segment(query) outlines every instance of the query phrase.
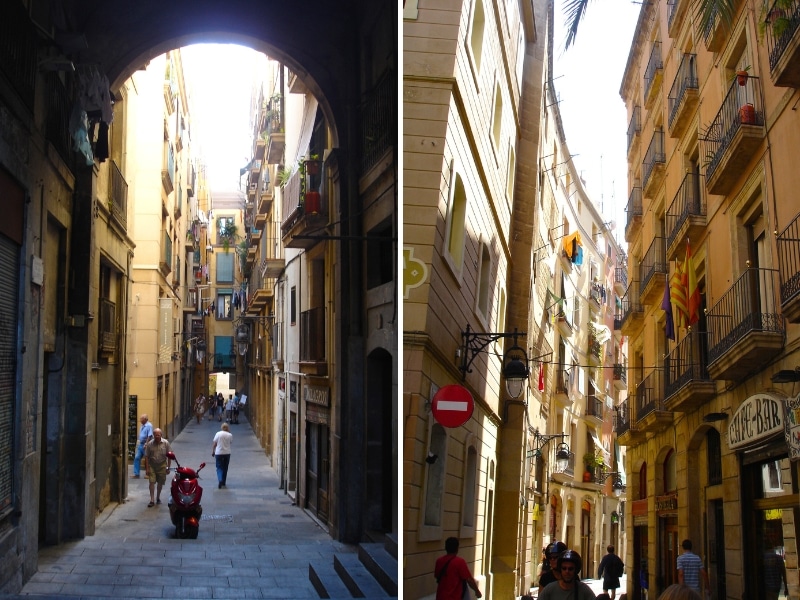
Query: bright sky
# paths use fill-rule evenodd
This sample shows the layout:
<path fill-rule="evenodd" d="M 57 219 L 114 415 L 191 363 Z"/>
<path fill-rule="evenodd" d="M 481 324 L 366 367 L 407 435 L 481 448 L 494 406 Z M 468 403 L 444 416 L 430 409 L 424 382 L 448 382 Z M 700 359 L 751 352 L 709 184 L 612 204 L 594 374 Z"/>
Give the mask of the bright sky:
<path fill-rule="evenodd" d="M 554 47 L 554 87 L 560 100 L 560 110 L 570 152 L 575 155 L 574 164 L 586 183 L 587 191 L 595 204 L 607 218 L 617 221 L 614 237 L 624 246 L 625 212 L 628 197 L 627 178 L 627 137 L 628 117 L 619 92 L 641 4 L 625 0 L 604 0 L 591 2 L 579 29 L 575 44 L 565 52 L 564 18 L 561 12 L 565 0 L 556 0 L 556 24 Z"/>
<path fill-rule="evenodd" d="M 247 165 L 252 155 L 251 92 L 256 76 L 264 72 L 267 59 L 263 54 L 242 46 L 219 44 L 202 44 L 181 48 L 186 81 L 190 87 L 190 105 L 194 148 L 206 163 L 210 190 L 232 191 L 240 189 L 239 170 Z"/>

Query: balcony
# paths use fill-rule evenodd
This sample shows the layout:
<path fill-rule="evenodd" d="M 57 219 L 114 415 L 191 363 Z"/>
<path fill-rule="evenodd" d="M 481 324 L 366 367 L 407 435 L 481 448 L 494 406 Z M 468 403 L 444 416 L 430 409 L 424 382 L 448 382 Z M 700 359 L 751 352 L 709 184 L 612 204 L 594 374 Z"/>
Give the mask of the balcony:
<path fill-rule="evenodd" d="M 661 88 L 661 83 L 663 79 L 663 61 L 661 51 L 661 41 L 655 41 L 652 46 L 650 55 L 644 76 L 644 86 L 645 108 L 649 110 L 659 93 Z"/>
<path fill-rule="evenodd" d="M 778 271 L 774 269 L 747 268 L 739 279 L 728 289 L 707 314 L 709 348 L 708 353 L 709 360 L 708 371 L 712 379 L 739 380 L 759 370 L 771 361 L 783 349 L 786 334 L 785 319 L 777 310 Z"/>
<path fill-rule="evenodd" d="M 326 351 L 326 323 L 324 306 L 301 312 L 300 317 L 300 355 L 301 371 L 306 374 L 323 376 L 327 374 Z"/>
<path fill-rule="evenodd" d="M 716 9 L 713 9 L 714 14 L 710 20 L 708 27 L 702 31 L 702 36 L 707 49 L 712 52 L 717 52 L 721 50 L 728 37 L 730 29 L 726 20 L 720 17 Z"/>
<path fill-rule="evenodd" d="M 639 266 L 640 270 L 640 299 L 643 304 L 652 304 L 663 297 L 663 287 L 666 283 L 668 268 L 666 259 L 665 238 L 661 237 L 655 237 L 647 251 L 643 257 Z"/>
<path fill-rule="evenodd" d="M 690 4 L 689 0 L 667 0 L 668 26 L 668 33 L 671 38 L 677 38 L 688 6 Z"/>
<path fill-rule="evenodd" d="M 118 166 L 115 161 L 111 160 L 109 166 L 110 180 L 109 184 L 108 199 L 112 218 L 123 230 L 127 230 L 127 196 L 128 186 Z"/>
<path fill-rule="evenodd" d="M 554 400 L 564 407 L 567 408 L 572 406 L 572 384 L 571 369 L 561 368 L 556 370 L 555 377 L 556 382 L 555 387 Z"/>
<path fill-rule="evenodd" d="M 393 133 L 396 132 L 396 115 L 397 99 L 396 78 L 392 71 L 387 71 L 369 92 L 365 94 L 359 107 L 359 113 L 361 117 L 361 176 L 380 163 L 380 159 L 392 148 Z"/>
<path fill-rule="evenodd" d="M 570 318 L 564 312 L 560 312 L 556 317 L 556 326 L 562 337 L 567 338 L 572 336 L 573 332 L 573 326 Z"/>
<path fill-rule="evenodd" d="M 706 228 L 707 221 L 706 217 L 707 213 L 705 201 L 702 196 L 700 189 L 700 178 L 698 174 L 692 173 L 687 173 L 666 213 L 665 224 L 667 235 L 667 260 L 675 259 L 680 248 L 684 247 L 684 242 L 688 238 L 692 245 L 696 247 Z"/>
<path fill-rule="evenodd" d="M 665 381 L 665 404 L 668 410 L 679 412 L 689 412 L 701 406 L 715 395 L 716 384 L 709 376 L 706 366 L 706 333 L 690 331 L 684 338 L 679 341 L 670 353 L 666 356 L 664 365 Z"/>
<path fill-rule="evenodd" d="M 656 196 L 657 192 L 665 177 L 665 166 L 666 158 L 664 144 L 664 134 L 663 130 L 655 130 L 643 161 L 643 182 L 642 193 L 645 198 L 652 198 Z"/>
<path fill-rule="evenodd" d="M 631 336 L 637 333 L 642 328 L 644 317 L 644 311 L 643 306 L 640 300 L 639 287 L 639 281 L 632 281 L 622 299 L 622 318 L 621 331 L 622 335 Z"/>
<path fill-rule="evenodd" d="M 328 202 L 326 186 L 322 185 L 319 192 L 309 192 L 317 195 L 314 201 L 317 205 L 313 210 L 307 210 L 310 206 L 308 193 L 301 197 L 303 170 L 299 170 L 292 174 L 283 189 L 282 212 L 284 218 L 281 229 L 285 247 L 308 249 L 317 243 L 325 235 L 322 231 L 327 223 Z"/>
<path fill-rule="evenodd" d="M 664 403 L 664 391 L 662 373 L 660 369 L 655 369 L 637 385 L 635 396 L 637 426 L 646 432 L 655 433 L 660 432 L 673 425 L 673 413 L 666 410 Z"/>
<path fill-rule="evenodd" d="M 589 306 L 596 311 L 599 311 L 605 305 L 607 298 L 607 293 L 605 287 L 599 282 L 594 282 L 590 283 L 589 294 Z"/>
<path fill-rule="evenodd" d="M 167 164 L 161 173 L 162 183 L 164 189 L 167 195 L 168 195 L 174 191 L 175 171 L 175 157 L 172 145 L 168 145 L 167 157 L 166 158 Z"/>
<path fill-rule="evenodd" d="M 266 164 L 278 164 L 282 162 L 285 148 L 285 136 L 283 114 L 283 110 L 281 98 L 276 96 L 271 99 L 269 103 L 269 109 L 266 114 L 267 119 L 266 126 L 264 133 L 267 139 L 266 144 Z"/>
<path fill-rule="evenodd" d="M 800 213 L 794 219 L 776 238 L 780 276 L 780 295 L 782 312 L 788 321 L 792 323 L 800 322 Z"/>
<path fill-rule="evenodd" d="M 602 424 L 604 417 L 604 403 L 597 395 L 597 391 L 594 387 L 593 381 L 590 384 L 590 392 L 586 399 L 586 409 L 585 416 L 593 422 L 597 424 Z"/>
<path fill-rule="evenodd" d="M 266 185 L 259 195 L 258 214 L 268 215 L 271 212 L 274 196 L 273 192 L 274 188 L 270 185 Z"/>
<path fill-rule="evenodd" d="M 623 390 L 627 389 L 627 370 L 624 364 L 618 363 L 614 363 L 613 368 L 613 380 L 615 389 L 619 390 Z"/>
<path fill-rule="evenodd" d="M 642 203 L 642 189 L 638 186 L 634 186 L 631 191 L 626 208 L 627 218 L 625 233 L 625 240 L 630 243 L 635 237 L 641 228 L 643 210 Z"/>
<path fill-rule="evenodd" d="M 614 290 L 618 295 L 623 295 L 628 285 L 627 276 L 627 257 L 621 252 L 617 257 L 617 261 L 614 276 Z"/>
<path fill-rule="evenodd" d="M 163 276 L 166 278 L 172 270 L 173 255 L 172 252 L 172 239 L 168 231 L 163 231 L 162 234 L 163 245 L 161 258 L 159 262 L 159 269 Z"/>
<path fill-rule="evenodd" d="M 599 341 L 596 329 L 593 323 L 588 323 L 588 329 L 589 333 L 587 337 L 587 357 L 590 365 L 594 367 L 602 365 L 603 361 L 603 344 Z"/>
<path fill-rule="evenodd" d="M 98 351 L 100 355 L 107 358 L 113 356 L 117 348 L 116 321 L 116 307 L 114 303 L 104 298 L 100 298 L 100 313 L 98 333 Z"/>
<path fill-rule="evenodd" d="M 706 180 L 706 187 L 709 193 L 725 195 L 732 191 L 736 183 L 747 174 L 747 166 L 757 153 L 765 136 L 764 115 L 761 103 L 760 80 L 750 75 L 744 85 L 739 85 L 735 78 L 730 87 L 719 111 L 701 139 Z"/>
<path fill-rule="evenodd" d="M 634 419 L 631 408 L 631 400 L 626 400 L 618 405 L 617 410 L 616 426 L 617 442 L 622 446 L 635 446 L 647 439 L 644 431 L 640 430 Z"/>
<path fill-rule="evenodd" d="M 627 151 L 629 156 L 641 136 L 641 107 L 637 105 L 633 107 L 631 118 L 629 122 L 627 133 Z"/>
<path fill-rule="evenodd" d="M 800 23 L 800 0 L 777 0 L 771 7 L 765 20 L 764 35 L 769 55 L 770 72 L 772 81 L 776 87 L 800 87 L 800 35 L 797 30 Z"/>
<path fill-rule="evenodd" d="M 671 137 L 680 137 L 686 127 L 687 123 L 692 120 L 699 101 L 699 85 L 696 68 L 696 55 L 687 53 L 683 55 L 668 96 L 668 102 L 669 130 Z M 684 0 L 684 4 L 688 4 L 688 0 Z"/>

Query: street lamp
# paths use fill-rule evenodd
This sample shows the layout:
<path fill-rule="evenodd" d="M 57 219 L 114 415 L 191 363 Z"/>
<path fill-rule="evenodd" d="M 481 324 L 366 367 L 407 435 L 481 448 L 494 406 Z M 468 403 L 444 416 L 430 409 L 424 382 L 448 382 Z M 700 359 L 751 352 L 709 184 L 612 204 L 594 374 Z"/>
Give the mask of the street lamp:
<path fill-rule="evenodd" d="M 605 471 L 605 466 L 603 465 L 600 471 L 596 476 L 596 482 L 600 484 L 604 483 L 609 477 L 613 477 L 612 484 L 612 491 L 616 497 L 619 497 L 625 489 L 625 486 L 622 480 L 622 473 L 614 471 L 610 472 Z"/>
<path fill-rule="evenodd" d="M 517 338 L 527 334 L 519 331 L 515 328 L 513 333 L 480 333 L 471 331 L 469 324 L 466 330 L 462 332 L 462 346 L 459 354 L 461 361 L 459 368 L 462 372 L 462 381 L 466 379 L 466 374 L 472 372 L 471 365 L 477 354 L 485 350 L 488 345 L 502 338 L 513 338 L 513 346 L 505 353 L 503 373 L 508 394 L 513 399 L 519 398 L 524 390 L 525 383 L 529 376 L 529 372 L 527 354 L 523 348 L 517 345 Z"/>
<path fill-rule="evenodd" d="M 771 382 L 780 384 L 787 383 L 792 383 L 800 381 L 800 367 L 793 369 L 784 369 L 780 370 L 771 377 Z"/>
<path fill-rule="evenodd" d="M 570 455 L 570 450 L 569 445 L 563 440 L 569 435 L 564 433 L 556 434 L 541 434 L 536 428 L 533 433 L 534 448 L 527 451 L 527 458 L 539 458 L 543 455 L 543 450 L 552 439 L 560 438 L 561 440 L 556 447 L 555 454 L 557 471 L 562 472 L 568 467 Z"/>
<path fill-rule="evenodd" d="M 261 327 L 266 333 L 271 343 L 272 341 L 272 329 L 275 319 L 274 313 L 267 315 L 241 315 L 236 322 L 236 336 L 237 350 L 242 357 L 247 353 L 248 346 L 252 343 L 251 329 L 250 324 L 252 323 Z"/>

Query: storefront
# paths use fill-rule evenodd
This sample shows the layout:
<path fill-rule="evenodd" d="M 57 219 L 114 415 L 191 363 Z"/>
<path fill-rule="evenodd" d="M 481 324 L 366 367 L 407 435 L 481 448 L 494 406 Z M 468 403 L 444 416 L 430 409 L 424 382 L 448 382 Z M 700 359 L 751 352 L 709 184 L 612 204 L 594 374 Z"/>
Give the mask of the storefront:
<path fill-rule="evenodd" d="M 798 399 L 790 400 L 774 394 L 760 393 L 747 398 L 732 417 L 728 427 L 728 442 L 731 450 L 737 452 L 740 460 L 741 510 L 744 541 L 743 562 L 749 567 L 744 570 L 745 597 L 757 597 L 772 600 L 797 596 L 798 590 L 798 525 L 800 514 L 800 479 L 798 475 L 798 463 L 789 458 L 797 452 L 790 447 L 796 445 L 798 440 L 796 428 L 800 414 Z"/>

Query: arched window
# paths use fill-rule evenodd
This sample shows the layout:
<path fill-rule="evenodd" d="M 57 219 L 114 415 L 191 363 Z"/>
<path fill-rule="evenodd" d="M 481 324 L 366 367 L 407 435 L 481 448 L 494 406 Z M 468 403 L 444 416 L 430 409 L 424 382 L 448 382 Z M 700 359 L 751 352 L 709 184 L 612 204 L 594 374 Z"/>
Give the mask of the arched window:
<path fill-rule="evenodd" d="M 473 13 L 472 26 L 470 38 L 470 47 L 477 74 L 480 72 L 482 49 L 485 25 L 485 17 L 484 8 L 482 0 L 475 0 Z"/>
<path fill-rule="evenodd" d="M 467 201 L 465 187 L 462 179 L 460 175 L 456 173 L 448 218 L 448 224 L 446 246 L 448 254 L 456 271 L 460 273 L 463 264 L 465 237 L 465 229 L 466 207 Z"/>
<path fill-rule="evenodd" d="M 476 303 L 477 311 L 488 321 L 489 314 L 488 313 L 491 284 L 493 280 L 491 276 L 491 255 L 488 247 L 486 243 L 480 243 L 480 258 L 478 278 L 478 285 Z"/>
<path fill-rule="evenodd" d="M 474 533 L 475 519 L 475 505 L 478 464 L 478 455 L 473 442 L 466 448 L 466 455 L 464 477 L 464 484 L 462 492 L 463 501 L 462 514 L 462 528 L 466 528 L 468 531 L 462 530 L 462 537 Z"/>

